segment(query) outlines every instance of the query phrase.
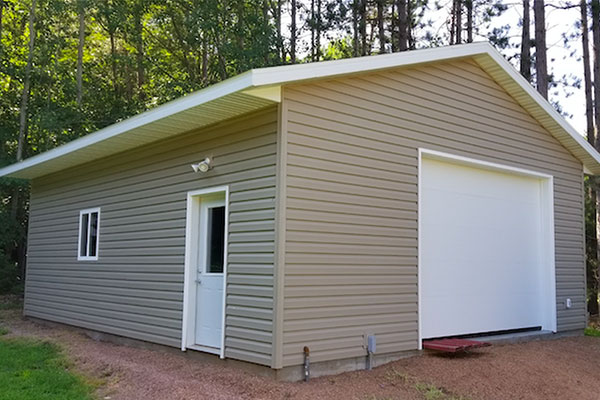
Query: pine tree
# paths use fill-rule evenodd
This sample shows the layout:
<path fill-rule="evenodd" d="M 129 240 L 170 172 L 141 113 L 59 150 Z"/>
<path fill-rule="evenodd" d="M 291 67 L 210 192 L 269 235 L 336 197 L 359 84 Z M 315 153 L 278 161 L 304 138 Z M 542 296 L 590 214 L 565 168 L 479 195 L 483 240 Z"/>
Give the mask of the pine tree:
<path fill-rule="evenodd" d="M 536 65 L 536 74 L 537 90 L 544 98 L 548 99 L 548 88 L 549 84 L 548 79 L 547 53 L 546 38 L 545 15 L 545 7 L 544 0 L 534 0 L 533 5 L 534 10 L 535 28 Z"/>

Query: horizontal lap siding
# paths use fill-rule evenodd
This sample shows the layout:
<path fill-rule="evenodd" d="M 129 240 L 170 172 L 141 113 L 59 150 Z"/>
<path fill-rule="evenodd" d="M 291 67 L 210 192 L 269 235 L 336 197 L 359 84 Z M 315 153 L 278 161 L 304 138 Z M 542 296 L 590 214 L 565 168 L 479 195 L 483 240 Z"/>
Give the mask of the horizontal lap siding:
<path fill-rule="evenodd" d="M 287 113 L 286 263 L 285 270 L 283 341 L 283 366 L 302 363 L 302 350 L 305 345 L 311 349 L 311 360 L 320 361 L 365 355 L 364 334 L 377 334 L 377 353 L 417 349 L 417 208 L 418 148 L 425 148 L 551 174 L 555 177 L 556 266 L 558 330 L 583 329 L 585 321 L 582 165 L 473 62 L 461 61 L 288 87 L 284 91 Z M 573 298 L 573 309 L 564 310 L 565 297 Z"/>
<path fill-rule="evenodd" d="M 255 115 L 136 149 L 79 167 L 34 180 L 32 185 L 25 311 L 27 315 L 177 347 L 181 345 L 186 204 L 186 192 L 214 186 L 230 185 L 229 267 L 226 328 L 226 357 L 271 365 L 272 328 L 275 179 L 277 112 L 271 109 Z M 101 206 L 99 262 L 76 261 L 79 209 Z M 213 156 L 214 168 L 205 175 L 193 173 L 189 165 L 208 155 Z"/>

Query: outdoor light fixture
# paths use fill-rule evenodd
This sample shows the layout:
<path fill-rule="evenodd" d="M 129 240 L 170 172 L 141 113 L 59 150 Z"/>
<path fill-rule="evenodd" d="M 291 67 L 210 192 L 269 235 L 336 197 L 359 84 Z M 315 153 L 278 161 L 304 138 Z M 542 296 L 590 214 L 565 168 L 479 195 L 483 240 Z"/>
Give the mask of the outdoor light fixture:
<path fill-rule="evenodd" d="M 195 173 L 200 172 L 205 173 L 210 170 L 211 166 L 211 159 L 208 157 L 202 161 L 196 164 L 192 164 L 191 166 Z"/>

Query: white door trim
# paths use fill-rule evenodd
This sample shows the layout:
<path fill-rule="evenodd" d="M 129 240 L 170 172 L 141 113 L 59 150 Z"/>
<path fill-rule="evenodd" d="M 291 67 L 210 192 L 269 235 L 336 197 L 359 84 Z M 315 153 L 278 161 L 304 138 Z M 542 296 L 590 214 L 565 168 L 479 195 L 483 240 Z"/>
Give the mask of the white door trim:
<path fill-rule="evenodd" d="M 229 186 L 220 186 L 187 192 L 186 220 L 185 241 L 184 276 L 182 330 L 181 350 L 192 349 L 219 354 L 220 358 L 225 358 L 225 333 L 227 276 L 228 242 L 229 214 Z M 192 256 L 194 248 L 194 243 L 197 243 L 198 230 L 194 221 L 197 221 L 200 210 L 200 205 L 197 200 L 203 196 L 220 193 L 225 193 L 225 228 L 224 251 L 223 280 L 223 305 L 221 327 L 221 344 L 220 349 L 214 349 L 202 346 L 199 346 L 194 343 L 194 321 L 196 309 L 196 292 L 195 277 L 196 269 L 192 262 Z"/>
<path fill-rule="evenodd" d="M 553 176 L 538 172 L 470 158 L 427 149 L 418 148 L 418 255 L 418 283 L 418 349 L 422 351 L 422 299 L 421 264 L 422 256 L 421 251 L 422 235 L 422 162 L 423 158 L 434 159 L 452 163 L 477 167 L 494 171 L 507 172 L 522 176 L 538 178 L 542 183 L 541 192 L 542 216 L 541 220 L 542 225 L 541 230 L 543 234 L 542 243 L 543 241 L 542 263 L 549 266 L 545 293 L 547 302 L 544 328 L 556 332 L 557 328 L 555 259 L 554 214 Z"/>

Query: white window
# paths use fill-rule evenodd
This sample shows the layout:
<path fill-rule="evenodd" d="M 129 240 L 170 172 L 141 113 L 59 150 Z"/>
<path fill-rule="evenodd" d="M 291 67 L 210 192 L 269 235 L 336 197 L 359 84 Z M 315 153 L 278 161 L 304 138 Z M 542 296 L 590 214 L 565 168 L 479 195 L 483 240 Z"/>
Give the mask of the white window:
<path fill-rule="evenodd" d="M 78 260 L 98 260 L 99 227 L 100 223 L 100 208 L 93 208 L 80 211 L 79 228 L 78 256 Z"/>

